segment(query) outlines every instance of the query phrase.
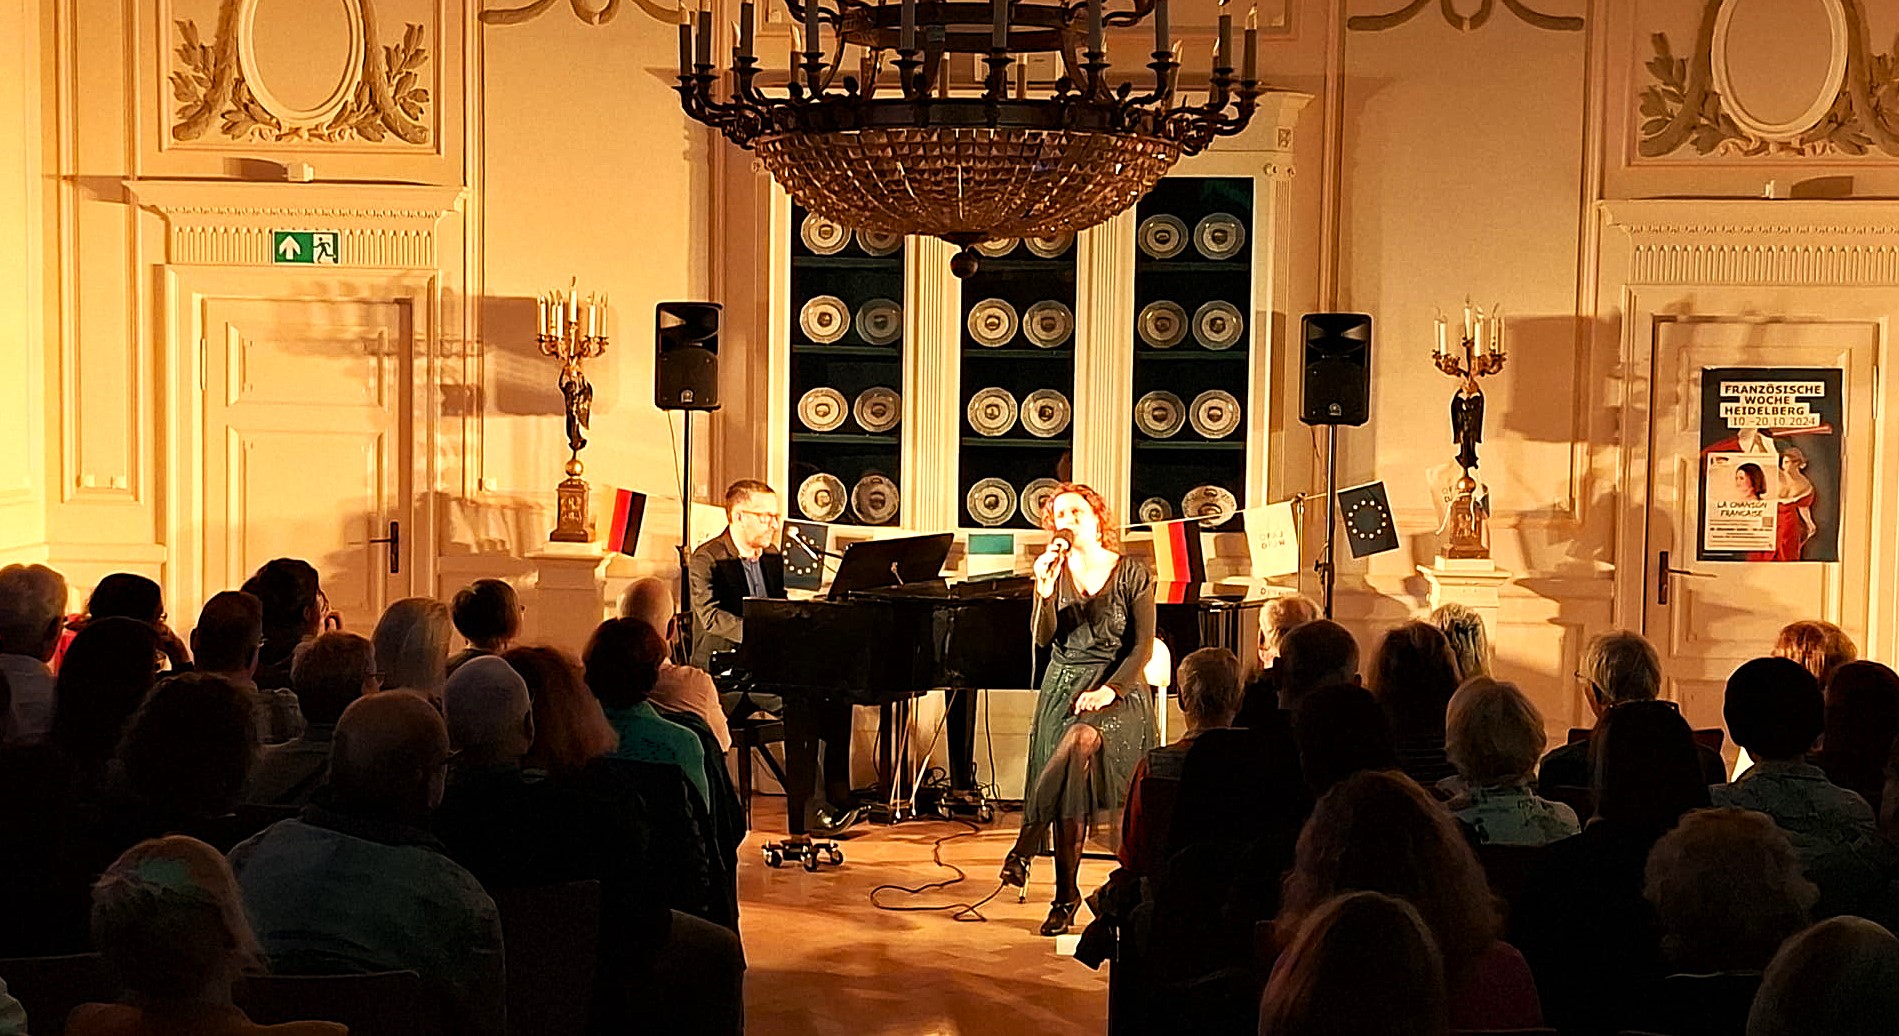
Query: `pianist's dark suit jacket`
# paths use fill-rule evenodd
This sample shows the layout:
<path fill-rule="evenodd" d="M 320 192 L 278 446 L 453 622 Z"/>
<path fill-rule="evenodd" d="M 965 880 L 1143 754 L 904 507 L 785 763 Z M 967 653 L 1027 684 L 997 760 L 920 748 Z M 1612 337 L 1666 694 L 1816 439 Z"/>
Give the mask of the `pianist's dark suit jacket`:
<path fill-rule="evenodd" d="M 705 669 L 713 652 L 731 650 L 742 640 L 743 599 L 748 595 L 747 583 L 737 549 L 728 531 L 694 549 L 689 560 L 689 582 L 692 623 L 692 664 Z M 768 597 L 782 598 L 786 597 L 782 554 L 769 549 L 758 559 Z"/>

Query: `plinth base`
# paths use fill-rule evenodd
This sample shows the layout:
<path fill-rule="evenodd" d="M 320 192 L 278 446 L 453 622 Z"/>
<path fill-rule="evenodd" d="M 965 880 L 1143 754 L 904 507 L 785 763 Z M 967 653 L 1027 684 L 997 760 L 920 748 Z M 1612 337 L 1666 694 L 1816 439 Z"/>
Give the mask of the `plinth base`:
<path fill-rule="evenodd" d="M 1477 611 L 1483 621 L 1492 643 L 1496 642 L 1501 589 L 1513 579 L 1512 573 L 1497 567 L 1490 558 L 1460 558 L 1437 556 L 1431 566 L 1418 566 L 1417 570 L 1430 584 L 1429 604 L 1432 609 L 1451 603 L 1463 604 Z"/>

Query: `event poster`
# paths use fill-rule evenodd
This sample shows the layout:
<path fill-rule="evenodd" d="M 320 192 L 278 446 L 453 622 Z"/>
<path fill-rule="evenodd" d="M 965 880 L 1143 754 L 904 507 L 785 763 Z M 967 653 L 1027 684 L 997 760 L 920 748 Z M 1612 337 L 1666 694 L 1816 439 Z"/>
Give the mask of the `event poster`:
<path fill-rule="evenodd" d="M 1700 500 L 1698 558 L 1704 562 L 1838 561 L 1845 372 L 1832 368 L 1731 367 L 1702 369 Z"/>

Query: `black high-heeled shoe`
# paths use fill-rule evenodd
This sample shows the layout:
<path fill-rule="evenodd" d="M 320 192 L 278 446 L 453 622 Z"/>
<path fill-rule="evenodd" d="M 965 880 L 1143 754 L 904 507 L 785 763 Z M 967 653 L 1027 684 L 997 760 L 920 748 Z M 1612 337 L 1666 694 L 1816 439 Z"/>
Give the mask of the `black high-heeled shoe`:
<path fill-rule="evenodd" d="M 1024 888 L 1028 879 L 1031 857 L 1012 850 L 1006 856 L 1000 872 L 1000 879 L 1003 885 Z"/>
<path fill-rule="evenodd" d="M 1052 904 L 1048 915 L 1040 929 L 1042 936 L 1058 936 L 1066 933 L 1071 925 L 1081 902 L 1078 898 L 1067 902 L 1058 901 Z"/>

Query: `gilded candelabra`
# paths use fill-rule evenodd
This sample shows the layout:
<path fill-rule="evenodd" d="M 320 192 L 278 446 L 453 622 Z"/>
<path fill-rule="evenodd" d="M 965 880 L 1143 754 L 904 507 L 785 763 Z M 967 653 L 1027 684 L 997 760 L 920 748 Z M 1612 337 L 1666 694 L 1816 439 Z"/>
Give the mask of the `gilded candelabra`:
<path fill-rule="evenodd" d="M 603 355 L 609 342 L 606 333 L 607 308 L 605 296 L 588 295 L 583 303 L 576 288 L 551 292 L 539 298 L 537 343 L 542 354 L 560 362 L 559 386 L 564 402 L 566 433 L 571 456 L 564 466 L 565 478 L 557 485 L 557 523 L 549 538 L 556 542 L 588 543 L 592 538 L 588 484 L 581 478 L 584 468 L 578 453 L 588 443 L 583 433 L 589 428 L 593 390 L 583 371 L 582 361 Z"/>
<path fill-rule="evenodd" d="M 1433 361 L 1438 370 L 1461 381 L 1449 408 L 1461 474 L 1453 486 L 1443 532 L 1447 532 L 1446 558 L 1489 558 L 1485 524 L 1488 514 L 1488 493 L 1479 494 L 1479 482 L 1472 472 L 1478 467 L 1477 446 L 1482 441 L 1485 401 L 1478 379 L 1501 371 L 1507 359 L 1503 341 L 1504 321 L 1499 303 L 1489 313 L 1465 300 L 1461 339 L 1456 350 L 1447 347 L 1448 323 L 1441 309 L 1436 316 Z"/>

